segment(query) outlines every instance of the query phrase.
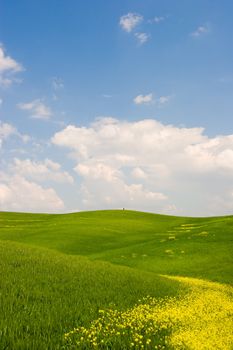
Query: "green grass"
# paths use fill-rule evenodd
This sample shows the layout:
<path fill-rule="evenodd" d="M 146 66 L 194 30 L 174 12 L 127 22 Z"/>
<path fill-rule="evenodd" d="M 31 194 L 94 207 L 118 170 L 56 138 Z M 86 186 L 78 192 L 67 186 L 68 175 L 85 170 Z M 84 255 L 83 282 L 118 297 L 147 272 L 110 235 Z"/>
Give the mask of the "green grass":
<path fill-rule="evenodd" d="M 8 213 L 0 212 L 0 349 L 61 349 L 63 334 L 78 325 L 87 325 L 98 316 L 98 309 L 114 304 L 120 309 L 132 307 L 139 298 L 149 295 L 157 298 L 178 293 L 184 287 L 175 280 L 169 280 L 160 276 L 161 274 L 191 276 L 231 284 L 233 280 L 232 246 L 233 216 L 209 218 L 183 218 L 128 211 L 98 211 L 59 215 Z"/>

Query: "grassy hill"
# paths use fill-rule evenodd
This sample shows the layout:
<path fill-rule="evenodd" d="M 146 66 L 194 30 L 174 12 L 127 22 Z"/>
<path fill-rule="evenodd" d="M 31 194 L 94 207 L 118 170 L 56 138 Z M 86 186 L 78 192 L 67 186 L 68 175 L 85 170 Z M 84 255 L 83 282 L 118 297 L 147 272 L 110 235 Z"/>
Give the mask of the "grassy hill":
<path fill-rule="evenodd" d="M 113 304 L 121 311 L 134 306 L 138 299 L 148 295 L 157 298 L 185 293 L 186 285 L 175 279 L 169 279 L 160 275 L 175 275 L 194 277 L 232 285 L 233 277 L 232 248 L 233 216 L 206 218 L 196 218 L 176 217 L 122 210 L 108 211 L 84 212 L 60 215 L 11 213 L 0 212 L 0 349 L 61 349 L 64 333 L 79 325 L 88 326 L 92 320 L 98 318 L 98 310 Z"/>

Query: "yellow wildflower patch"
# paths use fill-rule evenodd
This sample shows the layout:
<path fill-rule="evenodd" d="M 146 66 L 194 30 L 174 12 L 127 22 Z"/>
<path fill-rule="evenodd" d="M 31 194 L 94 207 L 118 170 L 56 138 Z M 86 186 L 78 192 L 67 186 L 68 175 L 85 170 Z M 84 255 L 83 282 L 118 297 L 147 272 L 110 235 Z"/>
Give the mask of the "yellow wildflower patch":
<path fill-rule="evenodd" d="M 166 298 L 158 300 L 149 296 L 140 301 L 132 308 L 126 311 L 120 311 L 112 309 L 100 310 L 100 315 L 98 319 L 92 322 L 89 328 L 79 327 L 70 332 L 65 334 L 67 348 L 78 349 L 150 349 L 172 349 L 209 350 L 228 350 L 232 349 L 233 343 L 233 336 L 232 332 L 233 326 L 233 291 L 232 287 L 215 283 L 192 278 L 164 276 L 178 281 L 187 285 L 189 289 L 189 294 L 176 298 Z"/>

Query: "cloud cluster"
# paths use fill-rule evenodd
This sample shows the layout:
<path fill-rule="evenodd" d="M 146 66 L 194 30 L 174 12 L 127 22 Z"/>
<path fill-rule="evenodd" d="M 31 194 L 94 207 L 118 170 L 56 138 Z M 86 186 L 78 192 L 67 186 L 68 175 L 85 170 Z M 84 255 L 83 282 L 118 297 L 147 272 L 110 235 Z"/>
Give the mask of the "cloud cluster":
<path fill-rule="evenodd" d="M 13 135 L 17 133 L 16 129 L 11 124 L 5 123 L 4 123 L 0 121 L 0 148 L 1 148 L 3 141 L 9 137 L 11 135 Z"/>
<path fill-rule="evenodd" d="M 133 100 L 136 105 L 145 105 L 153 103 L 157 103 L 159 107 L 167 103 L 171 98 L 171 96 L 161 96 L 156 99 L 153 98 L 153 94 L 152 93 L 148 93 L 150 94 L 144 95 L 140 94 L 135 97 L 134 100 Z"/>
<path fill-rule="evenodd" d="M 8 123 L 5 123 L 0 120 L 0 147 L 1 149 L 4 140 L 5 140 L 11 136 L 13 136 L 13 135 L 18 137 L 25 143 L 29 141 L 30 137 L 27 135 L 19 133 L 17 129 L 12 125 Z"/>
<path fill-rule="evenodd" d="M 38 99 L 37 99 L 27 103 L 19 103 L 18 106 L 19 109 L 27 111 L 30 113 L 30 117 L 34 119 L 36 119 L 49 120 L 52 115 L 52 112 L 50 108 L 44 104 L 42 100 Z"/>
<path fill-rule="evenodd" d="M 74 180 L 72 176 L 67 172 L 62 170 L 60 164 L 57 163 L 49 159 L 45 159 L 44 161 L 33 161 L 29 159 L 23 159 L 15 158 L 11 163 L 8 158 L 9 154 L 9 149 L 6 153 L 7 148 L 2 146 L 3 142 L 13 136 L 17 138 L 17 144 L 24 144 L 30 140 L 29 136 L 21 134 L 13 125 L 6 123 L 0 122 L 0 148 L 1 152 L 0 163 L 0 210 L 40 212 L 53 212 L 64 211 L 65 207 L 62 199 L 57 194 L 55 190 L 51 186 L 52 182 L 60 185 L 65 184 L 73 184 Z M 43 182 L 43 186 L 39 184 Z"/>
<path fill-rule="evenodd" d="M 17 73 L 23 70 L 23 69 L 22 65 L 12 58 L 5 53 L 4 47 L 0 44 L 0 87 L 6 87 L 10 86 L 15 79 L 14 77 L 15 73 Z"/>
<path fill-rule="evenodd" d="M 49 159 L 45 159 L 44 161 L 33 161 L 29 159 L 21 159 L 15 158 L 12 163 L 4 167 L 4 171 L 0 171 L 0 210 L 40 212 L 57 212 L 65 210 L 64 202 L 58 195 L 53 187 L 53 183 L 56 183 L 60 185 L 66 185 L 73 184 L 74 180 L 72 176 L 67 172 L 62 170 L 60 164 L 57 163 Z"/>
<path fill-rule="evenodd" d="M 143 21 L 143 16 L 139 14 L 135 13 L 128 13 L 128 14 L 121 16 L 120 19 L 119 23 L 122 29 L 127 32 L 130 32 Z"/>
<path fill-rule="evenodd" d="M 144 22 L 144 18 L 141 14 L 129 12 L 129 13 L 120 17 L 119 24 L 122 29 L 128 33 L 130 33 L 134 31 L 138 26 Z M 197 38 L 204 35 L 210 32 L 210 28 L 209 24 L 205 25 L 201 25 L 199 26 L 192 32 L 190 34 L 192 37 Z M 140 46 L 144 44 L 150 39 L 150 35 L 148 33 L 144 32 L 134 32 L 134 36 L 137 40 Z M 158 24 L 164 21 L 169 16 L 155 16 L 155 17 L 146 21 L 146 22 L 151 24 L 155 23 Z"/>
<path fill-rule="evenodd" d="M 142 23 L 144 19 L 142 15 L 135 13 L 128 13 L 128 14 L 121 16 L 120 19 L 119 23 L 122 29 L 127 32 L 130 33 L 140 24 Z M 140 45 L 142 45 L 148 41 L 150 37 L 150 35 L 144 32 L 137 32 L 133 34 L 135 35 L 134 36 L 137 40 Z"/>
<path fill-rule="evenodd" d="M 9 211 L 19 211 L 42 212 L 56 212 L 60 211 L 64 209 L 64 205 L 63 201 L 59 198 L 54 189 L 50 188 L 45 188 L 33 182 L 27 180 L 23 177 L 18 175 L 6 176 L 6 174 L 0 173 L 0 210 Z"/>
<path fill-rule="evenodd" d="M 209 33 L 209 28 L 207 26 L 201 25 L 203 26 L 199 26 L 195 31 L 191 33 L 191 36 L 195 37 L 199 37 L 205 34 Z"/>
<path fill-rule="evenodd" d="M 163 105 L 170 101 L 171 97 L 172 96 L 166 95 L 168 96 L 160 96 L 158 99 L 158 101 L 159 105 Z"/>
<path fill-rule="evenodd" d="M 55 145 L 68 148 L 71 156 L 77 163 L 74 169 L 82 180 L 81 192 L 83 200 L 83 205 L 90 209 L 96 207 L 125 207 L 163 212 L 170 212 L 187 214 L 206 215 L 215 214 L 212 202 L 214 198 L 219 197 L 223 201 L 229 201 L 229 192 L 233 191 L 232 177 L 233 173 L 233 135 L 208 138 L 204 133 L 203 128 L 181 128 L 170 125 L 165 125 L 155 120 L 143 120 L 136 122 L 119 121 L 113 118 L 101 118 L 88 127 L 79 127 L 70 125 L 53 136 L 52 141 Z M 222 211 L 218 208 L 218 213 Z"/>
<path fill-rule="evenodd" d="M 148 41 L 150 37 L 150 35 L 144 32 L 139 32 L 135 33 L 135 36 L 138 41 L 139 44 L 142 45 Z"/>
<path fill-rule="evenodd" d="M 134 99 L 134 103 L 137 105 L 144 104 L 151 104 L 149 103 L 153 102 L 153 96 L 151 92 L 150 94 L 144 95 L 141 94 L 136 96 Z"/>
<path fill-rule="evenodd" d="M 17 158 L 15 158 L 13 163 L 11 167 L 12 172 L 29 179 L 34 180 L 38 182 L 53 181 L 59 183 L 73 183 L 74 181 L 72 176 L 67 172 L 61 170 L 61 165 L 49 159 L 45 159 L 44 161 L 34 161 L 27 159 L 22 160 Z"/>

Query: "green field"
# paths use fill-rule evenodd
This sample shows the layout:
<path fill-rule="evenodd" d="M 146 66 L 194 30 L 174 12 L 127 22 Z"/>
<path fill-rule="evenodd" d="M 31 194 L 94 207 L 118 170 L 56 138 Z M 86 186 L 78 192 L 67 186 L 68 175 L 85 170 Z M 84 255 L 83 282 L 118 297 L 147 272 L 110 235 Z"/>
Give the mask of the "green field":
<path fill-rule="evenodd" d="M 157 299 L 167 296 L 176 296 L 188 292 L 188 286 L 179 279 L 172 279 L 162 275 L 191 277 L 220 283 L 230 287 L 233 281 L 233 248 L 232 244 L 233 230 L 233 216 L 205 218 L 191 218 L 160 215 L 123 210 L 84 212 L 60 215 L 12 213 L 0 212 L 0 349 L 26 349 L 30 350 L 61 349 L 64 344 L 64 334 L 78 326 L 88 327 L 92 321 L 98 318 L 99 309 L 114 308 L 123 311 L 134 307 L 138 300 L 149 295 Z"/>

